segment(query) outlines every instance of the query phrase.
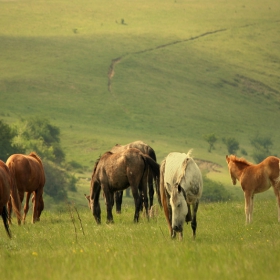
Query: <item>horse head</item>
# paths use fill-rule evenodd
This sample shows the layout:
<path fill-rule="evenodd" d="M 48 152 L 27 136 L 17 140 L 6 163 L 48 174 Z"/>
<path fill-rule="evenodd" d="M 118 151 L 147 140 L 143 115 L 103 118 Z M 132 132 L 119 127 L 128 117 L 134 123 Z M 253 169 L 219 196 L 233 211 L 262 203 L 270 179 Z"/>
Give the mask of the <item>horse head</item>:
<path fill-rule="evenodd" d="M 172 229 L 176 232 L 181 232 L 183 231 L 183 227 L 188 210 L 186 199 L 185 191 L 184 190 L 180 185 L 181 184 L 176 183 L 172 190 L 170 198 L 170 203 L 172 211 Z M 170 184 L 168 187 L 170 188 Z"/>
<path fill-rule="evenodd" d="M 231 160 L 231 156 L 226 155 L 226 159 L 228 166 L 229 172 L 231 176 L 231 178 L 233 185 L 236 185 L 236 182 L 237 178 L 235 174 L 236 166 L 235 162 Z"/>

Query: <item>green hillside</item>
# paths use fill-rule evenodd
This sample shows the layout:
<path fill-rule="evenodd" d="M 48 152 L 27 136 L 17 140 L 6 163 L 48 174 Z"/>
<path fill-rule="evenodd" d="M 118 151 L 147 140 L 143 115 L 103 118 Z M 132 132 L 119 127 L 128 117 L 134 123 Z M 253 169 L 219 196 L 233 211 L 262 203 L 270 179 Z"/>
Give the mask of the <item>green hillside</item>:
<path fill-rule="evenodd" d="M 273 142 L 272 154 L 279 154 L 280 81 L 280 33 L 279 24 L 280 4 L 279 0 L 257 1 L 190 1 L 105 1 L 66 0 L 52 1 L 27 0 L 23 1 L 0 1 L 0 95 L 1 113 L 0 118 L 10 123 L 29 116 L 45 116 L 61 129 L 62 143 L 68 161 L 74 160 L 91 169 L 98 156 L 117 143 L 123 144 L 140 139 L 151 145 L 155 149 L 159 162 L 171 151 L 186 151 L 194 147 L 194 157 L 212 161 L 222 166 L 220 172 L 208 173 L 209 177 L 230 185 L 230 181 L 225 163 L 226 146 L 220 140 L 224 137 L 235 137 L 248 154 L 247 158 L 252 161 L 250 139 L 256 132 L 271 137 Z M 213 132 L 219 139 L 215 149 L 209 154 L 207 142 L 202 137 Z"/>

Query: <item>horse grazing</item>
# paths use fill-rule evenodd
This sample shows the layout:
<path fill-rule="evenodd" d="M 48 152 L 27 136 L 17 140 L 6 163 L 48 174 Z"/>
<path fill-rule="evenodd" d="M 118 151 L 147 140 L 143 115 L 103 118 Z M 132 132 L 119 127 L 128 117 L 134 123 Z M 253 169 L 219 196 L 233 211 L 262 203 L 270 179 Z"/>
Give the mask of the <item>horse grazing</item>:
<path fill-rule="evenodd" d="M 203 182 L 201 172 L 194 160 L 190 157 L 192 149 L 187 154 L 175 152 L 170 153 L 162 162 L 160 168 L 160 186 L 161 200 L 171 236 L 171 238 L 175 238 L 178 231 L 180 240 L 183 236 L 183 227 L 185 220 L 187 223 L 191 220 L 191 225 L 193 232 L 193 237 L 195 240 L 197 224 L 196 218 L 199 202 L 203 189 Z"/>
<path fill-rule="evenodd" d="M 245 203 L 245 208 L 246 224 L 252 223 L 253 213 L 253 200 L 255 194 L 263 192 L 267 190 L 272 186 L 274 190 L 275 195 L 278 201 L 278 222 L 280 222 L 280 159 L 271 155 L 258 164 L 253 164 L 249 162 L 243 158 L 238 158 L 234 155 L 226 155 L 226 159 L 231 177 L 233 185 L 236 185 L 236 181 L 237 179 L 240 183 L 244 193 Z"/>
<path fill-rule="evenodd" d="M 19 154 L 15 154 L 9 157 L 6 163 L 10 171 L 12 178 L 12 182 L 18 191 L 20 201 L 18 209 L 21 209 L 21 204 L 23 200 L 25 191 L 27 194 L 27 198 L 25 203 L 23 221 L 24 223 L 29 207 L 29 198 L 32 192 L 33 194 L 33 210 L 32 223 L 38 222 L 42 209 L 42 202 L 43 190 L 45 183 L 45 174 L 43 165 L 41 159 L 34 151 L 28 155 Z M 21 222 L 19 219 L 18 221 L 19 225 Z"/>
<path fill-rule="evenodd" d="M 144 201 L 146 212 L 148 214 L 148 209 L 147 186 L 144 179 L 147 176 L 148 166 L 155 176 L 159 177 L 159 165 L 147 155 L 143 154 L 140 150 L 134 148 L 130 148 L 116 153 L 108 152 L 104 153 L 96 162 L 93 170 L 89 200 L 89 204 L 97 224 L 101 224 L 101 210 L 99 200 L 101 188 L 103 191 L 105 196 L 107 211 L 107 223 L 113 222 L 113 217 L 112 212 L 114 192 L 124 190 L 130 186 L 134 198 L 135 208 L 134 221 L 138 223 L 141 203 L 142 203 L 141 194 L 144 193 Z"/>
<path fill-rule="evenodd" d="M 148 145 L 142 141 L 138 140 L 125 145 L 121 145 L 117 144 L 109 151 L 113 153 L 124 151 L 122 150 L 125 150 L 131 148 L 135 148 L 139 149 L 142 153 L 148 155 L 156 162 L 156 155 L 154 150 Z M 149 196 L 149 200 L 150 202 L 149 207 L 150 209 L 153 205 L 154 189 L 153 181 L 158 181 L 159 179 L 160 178 L 155 178 L 154 179 L 152 170 L 148 170 L 147 177 L 142 179 L 146 181 L 144 183 L 148 184 Z M 117 213 L 121 213 L 121 208 L 123 193 L 123 191 L 117 191 L 119 192 L 115 192 L 115 196 L 116 208 Z M 159 182 L 155 182 L 155 186 L 159 186 Z M 160 191 L 156 189 L 157 193 Z"/>

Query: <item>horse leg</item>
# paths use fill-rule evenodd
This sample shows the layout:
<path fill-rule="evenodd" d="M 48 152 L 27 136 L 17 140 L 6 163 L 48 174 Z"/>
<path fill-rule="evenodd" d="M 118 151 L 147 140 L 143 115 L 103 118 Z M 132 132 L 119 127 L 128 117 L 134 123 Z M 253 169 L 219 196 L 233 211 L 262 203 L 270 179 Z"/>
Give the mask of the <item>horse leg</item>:
<path fill-rule="evenodd" d="M 96 182 L 95 182 L 92 187 L 90 197 L 90 207 L 92 211 L 94 217 L 97 223 L 97 224 L 101 224 L 101 210 L 100 206 L 99 199 L 101 188 L 101 186 Z"/>
<path fill-rule="evenodd" d="M 112 210 L 113 203 L 114 199 L 114 193 L 109 191 L 110 190 L 107 190 L 103 193 L 105 193 L 106 200 L 107 216 L 107 224 L 112 223 L 114 223 L 113 219 Z"/>
<path fill-rule="evenodd" d="M 189 204 L 187 202 L 188 212 L 185 219 L 186 223 L 188 224 L 189 221 L 193 221 L 192 220 L 191 208 Z"/>
<path fill-rule="evenodd" d="M 244 192 L 245 204 L 245 212 L 246 220 L 246 224 L 249 224 L 251 221 L 250 211 L 251 209 L 251 194 L 248 192 Z"/>
<path fill-rule="evenodd" d="M 139 191 L 137 187 L 133 186 L 131 186 L 131 190 L 134 198 L 135 206 L 134 222 L 138 222 L 139 220 L 139 214 L 141 206 L 142 200 L 142 198 L 140 194 L 139 196 Z M 141 192 L 140 193 L 141 195 Z"/>
<path fill-rule="evenodd" d="M 254 198 L 254 194 L 253 193 L 250 197 L 250 222 L 254 221 L 253 220 L 253 204 L 254 200 L 253 202 Z"/>
<path fill-rule="evenodd" d="M 30 192 L 26 192 L 26 199 L 24 208 L 23 223 L 24 225 L 25 223 L 26 215 L 27 215 L 29 208 L 29 201 L 31 193 Z"/>
<path fill-rule="evenodd" d="M 149 204 L 149 208 L 150 210 L 153 205 L 154 190 L 153 181 L 153 176 L 151 171 L 149 168 L 148 173 L 148 184 L 149 196 L 150 206 Z"/>
<path fill-rule="evenodd" d="M 149 206 L 147 192 L 148 183 L 148 179 L 149 169 L 147 169 L 144 174 L 144 175 L 141 180 L 140 185 L 140 190 L 142 194 L 141 199 L 142 197 L 143 203 L 141 203 L 142 207 L 144 205 L 145 210 L 147 219 L 149 222 Z M 150 190 L 149 191 L 150 193 Z"/>
<path fill-rule="evenodd" d="M 116 212 L 119 214 L 121 214 L 121 208 L 123 195 L 123 191 L 118 191 L 114 193 L 114 195 L 116 206 Z M 113 208 L 113 203 L 112 206 Z"/>
<path fill-rule="evenodd" d="M 191 226 L 193 231 L 193 238 L 195 241 L 196 235 L 196 231 L 197 225 L 196 216 L 199 204 L 199 201 L 197 201 L 193 206 L 193 217 L 191 222 Z"/>

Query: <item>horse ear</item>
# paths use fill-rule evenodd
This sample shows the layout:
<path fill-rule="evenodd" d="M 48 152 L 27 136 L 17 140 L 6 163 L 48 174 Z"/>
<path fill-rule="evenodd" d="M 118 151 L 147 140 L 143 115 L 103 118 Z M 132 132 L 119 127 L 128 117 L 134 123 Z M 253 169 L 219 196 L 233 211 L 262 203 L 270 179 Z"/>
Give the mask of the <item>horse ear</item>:
<path fill-rule="evenodd" d="M 90 202 L 90 196 L 85 194 L 84 193 L 85 198 L 89 201 L 87 202 Z"/>
<path fill-rule="evenodd" d="M 230 159 L 228 155 L 226 155 L 226 160 L 229 164 Z"/>

